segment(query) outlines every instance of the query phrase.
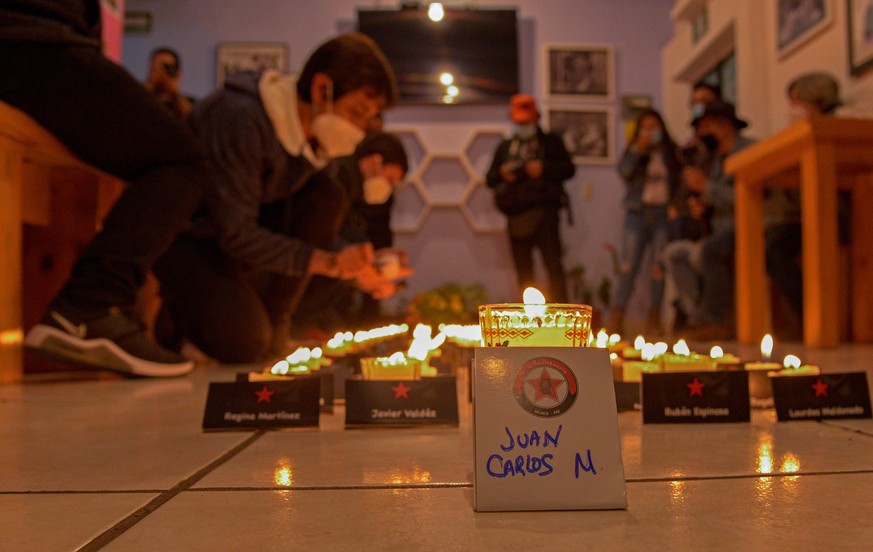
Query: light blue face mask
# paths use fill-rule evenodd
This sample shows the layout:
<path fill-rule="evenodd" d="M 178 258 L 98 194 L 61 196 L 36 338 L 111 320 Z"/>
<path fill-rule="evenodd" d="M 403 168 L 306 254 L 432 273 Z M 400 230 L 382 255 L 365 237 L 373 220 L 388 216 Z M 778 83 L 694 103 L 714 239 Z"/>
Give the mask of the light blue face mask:
<path fill-rule="evenodd" d="M 692 118 L 695 119 L 703 115 L 705 110 L 706 104 L 702 103 L 693 103 L 692 106 Z"/>
<path fill-rule="evenodd" d="M 651 144 L 654 146 L 658 145 L 662 142 L 663 138 L 663 131 L 660 129 L 652 129 L 650 132 Z"/>
<path fill-rule="evenodd" d="M 533 138 L 536 134 L 537 130 L 536 124 L 516 124 L 515 127 L 515 133 L 520 139 L 525 140 Z"/>

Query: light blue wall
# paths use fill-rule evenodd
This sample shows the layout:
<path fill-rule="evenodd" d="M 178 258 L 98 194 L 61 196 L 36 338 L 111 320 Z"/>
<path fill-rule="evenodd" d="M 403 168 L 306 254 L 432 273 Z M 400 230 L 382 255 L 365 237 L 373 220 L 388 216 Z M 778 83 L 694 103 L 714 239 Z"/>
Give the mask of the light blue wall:
<path fill-rule="evenodd" d="M 156 46 L 167 45 L 179 50 L 183 61 L 183 90 L 201 97 L 213 89 L 215 76 L 215 44 L 222 42 L 284 42 L 289 46 L 290 70 L 297 70 L 313 48 L 330 35 L 354 28 L 355 7 L 394 6 L 400 2 L 359 3 L 352 0 L 127 0 L 128 11 L 147 10 L 154 16 L 154 29 L 149 35 L 126 35 L 122 62 L 140 80 L 146 74 L 148 53 Z M 673 33 L 669 13 L 674 0 L 523 0 L 514 4 L 519 9 L 520 23 L 522 91 L 543 97 L 543 46 L 547 44 L 613 44 L 615 51 L 617 100 L 607 104 L 615 110 L 616 157 L 625 149 L 618 97 L 638 93 L 651 96 L 656 107 L 661 104 L 661 49 Z M 446 281 L 486 283 L 494 299 L 517 299 L 504 235 L 473 232 L 457 207 L 435 207 L 418 233 L 398 235 L 398 244 L 409 250 L 417 275 L 410 280 L 406 299 L 417 291 L 430 289 Z M 612 166 L 581 165 L 568 185 L 576 221 L 575 226 L 563 228 L 567 250 L 565 268 L 585 263 L 593 281 L 611 273 L 611 265 L 603 243 L 618 244 L 622 218 L 621 204 L 623 185 Z M 386 115 L 387 126 L 420 129 L 433 153 L 452 155 L 452 147 L 463 147 L 452 136 L 473 135 L 478 127 L 508 131 L 505 106 L 400 107 Z M 507 7 L 507 2 L 479 1 L 479 7 Z M 488 163 L 481 157 L 471 160 L 479 172 Z M 672 129 L 681 140 L 687 133 L 685 129 Z M 585 187 L 591 191 L 589 198 L 582 198 Z"/>

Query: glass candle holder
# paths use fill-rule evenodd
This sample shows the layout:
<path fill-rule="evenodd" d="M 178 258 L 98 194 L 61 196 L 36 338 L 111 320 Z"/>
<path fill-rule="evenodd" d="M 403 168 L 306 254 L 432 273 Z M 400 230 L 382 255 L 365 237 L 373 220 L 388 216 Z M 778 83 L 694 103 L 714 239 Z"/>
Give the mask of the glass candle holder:
<path fill-rule="evenodd" d="M 591 329 L 592 307 L 588 305 L 551 303 L 541 304 L 510 303 L 483 305 L 479 307 L 479 317 L 484 347 L 517 347 L 528 346 L 551 347 L 583 347 L 587 345 Z"/>

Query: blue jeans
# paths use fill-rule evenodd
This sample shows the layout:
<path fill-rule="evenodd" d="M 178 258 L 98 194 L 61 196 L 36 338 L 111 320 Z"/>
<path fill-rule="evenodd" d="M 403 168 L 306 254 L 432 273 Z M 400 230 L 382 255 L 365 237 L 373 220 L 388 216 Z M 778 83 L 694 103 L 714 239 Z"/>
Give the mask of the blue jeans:
<path fill-rule="evenodd" d="M 677 294 L 677 299 L 683 311 L 693 320 L 699 307 L 701 294 L 702 248 L 703 240 L 695 241 L 684 239 L 670 242 L 665 247 L 663 251 L 663 258 Z"/>
<path fill-rule="evenodd" d="M 628 211 L 625 216 L 621 254 L 621 273 L 613 307 L 624 309 L 632 293 L 634 281 L 641 267 L 650 272 L 655 266 L 662 267 L 661 255 L 668 236 L 667 208 L 647 206 L 641 211 Z M 657 275 L 653 274 L 650 280 L 651 308 L 660 308 L 664 290 L 663 272 Z M 643 267 L 643 258 L 648 247 L 651 252 L 647 266 Z"/>
<path fill-rule="evenodd" d="M 702 261 L 703 289 L 699 314 L 698 318 L 704 322 L 718 324 L 733 324 L 735 315 L 734 296 L 735 231 L 732 226 L 730 229 L 716 232 L 704 240 L 702 248 Z"/>

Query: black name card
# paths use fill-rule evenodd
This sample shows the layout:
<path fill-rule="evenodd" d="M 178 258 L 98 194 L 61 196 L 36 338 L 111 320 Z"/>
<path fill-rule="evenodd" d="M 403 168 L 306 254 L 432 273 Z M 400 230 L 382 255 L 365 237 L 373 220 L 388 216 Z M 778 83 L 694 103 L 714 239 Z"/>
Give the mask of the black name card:
<path fill-rule="evenodd" d="M 345 423 L 346 427 L 367 426 L 449 425 L 457 426 L 459 422 L 456 383 L 456 378 L 452 376 L 439 376 L 416 380 L 372 380 L 350 379 L 346 380 L 346 419 Z"/>
<path fill-rule="evenodd" d="M 871 404 L 866 373 L 856 372 L 801 376 L 776 376 L 771 378 L 775 405 L 778 421 L 812 420 L 858 418 L 871 418 Z"/>
<path fill-rule="evenodd" d="M 617 407 L 618 412 L 627 411 L 637 411 L 641 410 L 641 400 L 640 383 L 636 382 L 614 381 L 614 385 Z"/>
<path fill-rule="evenodd" d="M 642 373 L 642 410 L 644 423 L 709 423 L 746 422 L 750 421 L 750 411 L 748 373 L 741 371 L 725 371 L 705 372 Z"/>
<path fill-rule="evenodd" d="M 318 376 L 312 377 L 298 377 L 290 381 L 230 382 L 212 382 L 209 386 L 203 422 L 203 430 L 232 430 L 275 429 L 299 427 L 319 427 L 319 399 L 321 382 Z"/>

